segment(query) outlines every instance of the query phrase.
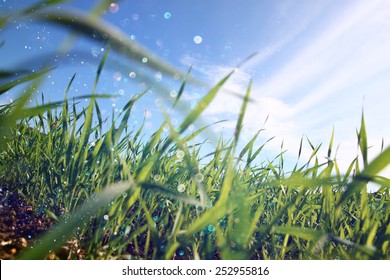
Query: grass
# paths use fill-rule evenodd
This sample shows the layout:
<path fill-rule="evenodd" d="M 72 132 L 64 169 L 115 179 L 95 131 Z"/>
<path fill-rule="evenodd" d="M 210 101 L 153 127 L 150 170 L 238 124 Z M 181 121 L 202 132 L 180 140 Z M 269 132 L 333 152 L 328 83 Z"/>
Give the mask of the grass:
<path fill-rule="evenodd" d="M 49 69 L 25 76 L 0 86 L 0 95 L 23 83 L 29 84 L 29 89 L 15 101 L 0 106 L 0 121 L 2 142 L 0 153 L 0 171 L 2 210 L 7 215 L 12 210 L 8 198 L 12 194 L 21 195 L 17 205 L 26 204 L 39 216 L 54 221 L 42 234 L 33 236 L 27 246 L 16 253 L 14 257 L 22 259 L 60 258 L 65 244 L 78 243 L 74 251 L 68 246 L 65 258 L 108 259 L 390 259 L 390 219 L 390 180 L 377 174 L 390 163 L 390 148 L 385 149 L 372 162 L 368 162 L 367 134 L 363 115 L 356 139 L 361 155 L 354 160 L 346 171 L 340 171 L 334 155 L 332 134 L 328 148 L 327 161 L 320 163 L 317 155 L 320 148 L 307 141 L 313 152 L 307 163 L 284 171 L 283 152 L 274 161 L 259 164 L 265 144 L 257 146 L 260 131 L 239 151 L 238 142 L 247 105 L 250 101 L 251 85 L 243 96 L 234 134 L 230 140 L 221 138 L 211 153 L 202 159 L 203 144 L 194 141 L 205 127 L 189 133 L 187 128 L 198 120 L 234 71 L 209 90 L 196 107 L 188 112 L 179 126 L 175 127 L 165 111 L 163 124 L 148 138 L 143 125 L 135 129 L 128 126 L 134 104 L 144 97 L 145 91 L 131 98 L 118 115 L 103 121 L 97 99 L 110 96 L 96 94 L 95 89 L 106 60 L 107 52 L 98 68 L 89 106 L 78 110 L 77 100 L 70 101 L 67 97 L 75 77 L 71 79 L 63 101 L 51 103 L 42 102 L 33 108 L 25 105 Z M 173 106 L 180 105 L 181 94 L 189 81 L 187 73 Z M 367 193 L 368 182 L 375 182 L 381 186 L 376 193 Z M 96 23 L 79 21 L 73 28 L 79 29 L 83 26 L 90 30 Z M 297 149 L 300 156 L 304 141 Z M 167 126 L 169 135 L 162 133 Z M 152 67 L 159 68 L 158 60 Z M 7 20 L 3 18 L 0 22 L 5 25 Z M 4 75 L 13 74 L 4 70 Z M 108 128 L 103 127 L 110 121 Z"/>

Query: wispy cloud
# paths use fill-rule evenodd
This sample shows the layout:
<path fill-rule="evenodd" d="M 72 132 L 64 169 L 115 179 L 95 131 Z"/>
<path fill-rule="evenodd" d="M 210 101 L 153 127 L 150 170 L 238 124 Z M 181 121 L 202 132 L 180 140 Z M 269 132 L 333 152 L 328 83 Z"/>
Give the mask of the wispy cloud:
<path fill-rule="evenodd" d="M 389 22 L 390 14 L 390 6 L 384 1 L 359 1 L 334 17 L 332 22 L 317 31 L 317 33 L 307 40 L 307 46 L 294 54 L 286 62 L 285 66 L 277 71 L 265 84 L 257 86 L 254 93 L 263 96 L 278 100 L 288 100 L 287 110 L 277 117 L 282 122 L 289 121 L 294 125 L 294 132 L 290 131 L 287 135 L 281 131 L 274 131 L 280 135 L 286 135 L 285 141 L 296 144 L 299 136 L 305 133 L 310 134 L 319 142 L 330 134 L 333 124 L 324 122 L 324 116 L 319 112 L 323 111 L 327 114 L 339 114 L 333 116 L 333 120 L 339 121 L 336 130 L 340 133 L 344 143 L 340 143 L 346 151 L 350 158 L 356 155 L 355 150 L 351 149 L 351 137 L 354 138 L 354 126 L 359 124 L 357 119 L 352 124 L 350 116 L 343 114 L 342 110 L 349 113 L 348 107 L 354 107 L 355 111 L 360 111 L 363 95 L 377 95 L 377 86 L 390 88 L 389 77 L 383 77 L 382 81 L 374 81 L 376 77 L 390 71 L 390 57 L 387 50 L 390 49 L 390 26 Z M 390 119 L 389 113 L 385 111 L 373 112 L 370 108 L 366 108 L 376 118 L 381 114 Z M 372 137 L 374 141 L 378 143 L 379 131 L 373 131 Z M 390 138 L 390 131 L 379 130 L 385 137 Z M 365 92 L 357 92 L 362 85 L 370 89 Z M 342 118 L 349 122 L 339 122 Z M 351 133 L 348 137 L 344 133 Z"/>
<path fill-rule="evenodd" d="M 390 129 L 381 129 L 390 119 L 390 113 L 384 104 L 389 104 L 390 78 L 390 56 L 388 51 L 390 47 L 390 4 L 383 0 L 351 1 L 341 9 L 331 9 L 331 13 L 326 15 L 326 22 L 310 16 L 297 23 L 298 27 L 295 31 L 280 35 L 271 46 L 260 51 L 258 57 L 251 61 L 249 65 L 236 73 L 225 87 L 244 94 L 250 77 L 248 69 L 255 67 L 266 67 L 271 70 L 265 74 L 268 79 L 262 78 L 259 83 L 254 84 L 251 96 L 258 101 L 248 106 L 244 129 L 247 133 L 247 138 L 254 134 L 263 124 L 264 120 L 269 116 L 264 137 L 277 136 L 277 140 L 270 144 L 271 149 L 280 149 L 280 142 L 284 140 L 284 147 L 296 155 L 301 137 L 305 134 L 316 143 L 329 140 L 334 126 L 336 133 L 336 141 L 340 146 L 339 159 L 347 164 L 357 155 L 355 130 L 358 125 L 362 104 L 364 104 L 371 141 L 377 145 L 376 152 L 370 154 L 375 155 L 379 150 L 381 138 L 390 139 Z M 207 112 L 209 117 L 214 118 L 238 113 L 240 101 L 231 95 L 220 95 Z M 231 65 L 211 65 L 201 58 L 183 57 L 183 62 L 192 64 L 209 77 L 211 82 L 216 82 L 232 69 Z M 271 67 L 275 63 L 282 66 L 278 68 Z M 367 101 L 362 102 L 365 95 Z M 311 153 L 309 148 L 305 154 Z"/>

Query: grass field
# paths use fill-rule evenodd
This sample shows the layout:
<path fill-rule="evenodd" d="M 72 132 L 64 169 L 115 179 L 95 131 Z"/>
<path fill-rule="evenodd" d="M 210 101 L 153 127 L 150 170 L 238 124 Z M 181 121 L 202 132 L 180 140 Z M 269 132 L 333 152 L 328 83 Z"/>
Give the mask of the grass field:
<path fill-rule="evenodd" d="M 209 90 L 197 105 L 186 114 L 179 126 L 174 126 L 166 112 L 163 124 L 152 134 L 146 132 L 143 124 L 136 130 L 127 125 L 134 105 L 142 99 L 144 93 L 134 96 L 112 120 L 103 120 L 98 101 L 111 96 L 95 94 L 95 90 L 107 56 L 107 52 L 97 70 L 96 79 L 91 95 L 79 97 L 90 99 L 89 105 L 82 109 L 76 106 L 77 100 L 68 100 L 75 76 L 71 80 L 63 101 L 54 103 L 41 102 L 34 107 L 26 107 L 27 102 L 50 70 L 43 70 L 0 85 L 0 95 L 22 84 L 29 84 L 29 89 L 16 100 L 0 107 L 0 133 L 1 231 L 1 258 L 40 259 L 299 259 L 390 259 L 390 180 L 377 174 L 390 163 L 390 148 L 384 148 L 378 157 L 368 163 L 368 142 L 363 114 L 357 134 L 357 144 L 361 153 L 346 170 L 340 170 L 334 156 L 333 139 L 325 139 L 328 150 L 326 162 L 320 162 L 317 156 L 319 147 L 304 139 L 296 151 L 300 156 L 305 141 L 313 150 L 306 164 L 285 171 L 283 152 L 272 162 L 260 163 L 266 143 L 258 146 L 261 130 L 244 147 L 238 146 L 246 108 L 250 99 L 251 85 L 243 94 L 241 107 L 234 134 L 228 140 L 221 138 L 209 155 L 203 158 L 204 144 L 195 141 L 204 131 L 204 127 L 188 133 L 188 128 L 199 118 L 234 71 Z M 180 98 L 188 79 L 184 78 L 173 107 L 183 102 Z M 367 185 L 370 181 L 382 186 L 374 193 L 367 193 Z"/>

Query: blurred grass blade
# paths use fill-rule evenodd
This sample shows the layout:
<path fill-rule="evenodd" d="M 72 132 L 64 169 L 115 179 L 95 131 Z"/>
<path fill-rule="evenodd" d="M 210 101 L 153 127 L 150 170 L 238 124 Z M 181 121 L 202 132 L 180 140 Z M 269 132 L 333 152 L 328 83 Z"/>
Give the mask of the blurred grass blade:
<path fill-rule="evenodd" d="M 132 181 L 128 181 L 126 182 L 114 183 L 105 188 L 94 197 L 88 200 L 67 219 L 59 223 L 39 240 L 32 248 L 25 251 L 20 258 L 25 260 L 44 259 L 51 251 L 55 251 L 60 248 L 61 245 L 71 237 L 73 232 L 91 219 L 96 214 L 98 210 L 109 205 L 109 203 L 119 195 L 133 187 L 135 183 Z"/>
<path fill-rule="evenodd" d="M 18 78 L 18 79 L 0 86 L 0 95 L 1 95 L 18 85 L 34 80 L 43 76 L 49 72 L 53 70 L 53 68 L 49 68 L 41 71 L 32 73 L 28 75 Z"/>
<path fill-rule="evenodd" d="M 175 192 L 163 186 L 158 184 L 144 182 L 139 185 L 146 190 L 149 190 L 153 192 L 162 194 L 167 196 L 173 199 L 187 203 L 191 205 L 197 206 L 201 206 L 201 202 L 183 193 L 181 193 Z"/>
<path fill-rule="evenodd" d="M 13 78 L 17 77 L 23 74 L 26 74 L 31 73 L 31 70 L 20 69 L 18 70 L 7 70 L 9 71 L 4 70 L 0 70 L 0 79 L 4 79 Z"/>
<path fill-rule="evenodd" d="M 326 234 L 324 231 L 311 229 L 307 228 L 303 228 L 288 226 L 275 226 L 273 229 L 274 232 L 282 234 L 286 234 L 298 237 L 303 239 L 312 241 L 316 242 L 318 240 Z"/>
<path fill-rule="evenodd" d="M 46 104 L 33 107 L 29 108 L 25 108 L 20 110 L 18 115 L 18 119 L 26 118 L 38 115 L 48 111 L 48 110 L 56 108 L 64 104 L 64 101 L 56 101 L 58 102 L 46 103 Z M 116 96 L 112 95 L 106 94 L 102 94 L 97 96 L 95 95 L 84 95 L 77 97 L 74 98 L 74 100 L 79 100 L 89 98 L 112 98 Z"/>
<path fill-rule="evenodd" d="M 34 13 L 33 17 L 39 20 L 47 22 L 51 22 L 81 33 L 93 39 L 109 45 L 111 48 L 119 53 L 124 55 L 140 64 L 142 63 L 142 59 L 146 57 L 149 61 L 145 64 L 152 69 L 160 71 L 172 76 L 176 76 L 181 73 L 160 59 L 151 52 L 131 39 L 124 33 L 112 25 L 87 14 L 83 14 L 76 10 L 68 11 L 57 11 L 51 10 L 49 11 Z"/>
<path fill-rule="evenodd" d="M 13 12 L 6 16 L 4 16 L 0 17 L 0 28 L 1 28 L 6 25 L 9 21 L 18 16 L 23 15 L 27 15 L 38 11 L 49 6 L 61 4 L 67 2 L 71 1 L 69 0 L 43 0 L 45 1 L 41 1 L 19 11 Z"/>

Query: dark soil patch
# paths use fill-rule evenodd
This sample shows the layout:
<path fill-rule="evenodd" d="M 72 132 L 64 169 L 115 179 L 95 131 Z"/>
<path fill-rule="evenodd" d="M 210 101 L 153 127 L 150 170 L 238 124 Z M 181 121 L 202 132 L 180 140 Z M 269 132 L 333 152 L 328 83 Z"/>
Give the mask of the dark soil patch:
<path fill-rule="evenodd" d="M 0 187 L 0 259 L 15 259 L 29 246 L 34 242 L 39 235 L 46 231 L 52 226 L 54 221 L 45 215 L 36 211 L 31 204 L 27 203 L 25 199 L 15 190 L 6 186 Z M 47 259 L 59 259 L 82 258 L 81 250 L 78 247 L 78 241 L 72 240 L 66 243 L 57 254 L 52 253 L 48 255 Z"/>

